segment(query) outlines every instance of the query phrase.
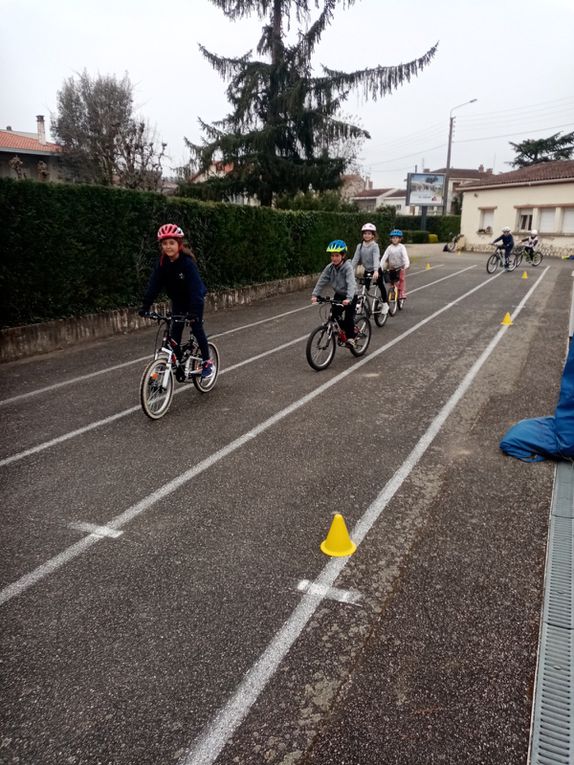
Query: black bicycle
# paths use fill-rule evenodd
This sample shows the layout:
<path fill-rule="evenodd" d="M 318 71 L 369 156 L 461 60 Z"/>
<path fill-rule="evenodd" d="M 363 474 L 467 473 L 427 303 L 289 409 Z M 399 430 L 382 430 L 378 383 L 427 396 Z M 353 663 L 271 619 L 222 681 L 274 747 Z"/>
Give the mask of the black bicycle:
<path fill-rule="evenodd" d="M 143 411 L 150 419 L 158 420 L 167 413 L 173 397 L 176 380 L 182 383 L 192 382 L 199 393 L 206 393 L 214 388 L 220 368 L 219 352 L 214 344 L 209 341 L 209 351 L 214 367 L 211 375 L 205 379 L 201 377 L 203 362 L 197 341 L 191 332 L 189 341 L 181 346 L 181 360 L 177 359 L 174 350 L 177 345 L 171 336 L 173 322 L 183 322 L 191 327 L 194 321 L 193 317 L 154 313 L 147 314 L 149 318 L 156 321 L 160 325 L 156 339 L 156 349 L 153 360 L 148 364 L 142 376 L 140 386 L 140 400 Z M 158 339 L 163 324 L 163 337 L 159 343 Z"/>
<path fill-rule="evenodd" d="M 463 237 L 463 233 L 455 234 L 451 233 L 448 235 L 452 237 L 451 239 L 445 246 L 446 251 L 451 252 L 455 252 L 457 248 L 456 246 L 459 240 Z"/>
<path fill-rule="evenodd" d="M 519 245 L 513 250 L 516 261 L 516 267 L 519 267 L 523 261 L 536 267 L 543 261 L 543 254 L 541 250 L 524 245 Z"/>
<path fill-rule="evenodd" d="M 334 311 L 335 308 L 344 308 L 343 303 L 328 297 L 318 297 L 317 302 L 321 304 L 328 304 L 330 309 L 325 321 L 310 333 L 306 347 L 306 353 L 307 361 L 314 370 L 320 371 L 328 367 L 334 358 L 337 346 L 348 347 L 354 357 L 363 356 L 367 350 L 371 337 L 371 325 L 369 319 L 365 313 L 355 314 L 355 337 L 351 339 L 351 343 L 347 345 L 348 341 L 339 323 L 338 311 Z"/>

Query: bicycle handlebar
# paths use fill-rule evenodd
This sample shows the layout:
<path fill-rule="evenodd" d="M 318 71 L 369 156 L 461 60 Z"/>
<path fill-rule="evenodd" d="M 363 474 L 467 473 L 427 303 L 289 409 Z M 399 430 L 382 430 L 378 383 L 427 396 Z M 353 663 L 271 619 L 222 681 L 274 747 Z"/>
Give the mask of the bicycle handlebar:
<path fill-rule="evenodd" d="M 147 312 L 144 317 L 160 322 L 162 321 L 167 323 L 172 320 L 193 323 L 197 318 L 196 316 L 189 314 L 182 314 L 184 315 L 167 313 L 165 314 L 161 314 L 157 312 Z"/>
<path fill-rule="evenodd" d="M 321 296 L 315 296 L 318 303 L 330 303 L 333 305 L 342 307 L 346 307 L 342 302 L 338 301 L 335 300 L 335 299 L 328 296 L 325 297 Z"/>

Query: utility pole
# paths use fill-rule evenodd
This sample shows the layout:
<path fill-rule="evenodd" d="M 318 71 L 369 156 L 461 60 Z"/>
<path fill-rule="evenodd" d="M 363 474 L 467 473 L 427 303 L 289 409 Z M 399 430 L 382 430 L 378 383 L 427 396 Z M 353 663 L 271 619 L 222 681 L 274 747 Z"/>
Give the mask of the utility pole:
<path fill-rule="evenodd" d="M 449 174 L 451 163 L 451 155 L 453 131 L 455 118 L 452 113 L 457 109 L 468 104 L 474 103 L 478 100 L 475 98 L 453 107 L 450 112 L 448 141 L 446 167 L 445 176 L 444 203 L 443 201 L 443 215 L 448 214 L 449 210 L 448 202 L 449 192 Z"/>

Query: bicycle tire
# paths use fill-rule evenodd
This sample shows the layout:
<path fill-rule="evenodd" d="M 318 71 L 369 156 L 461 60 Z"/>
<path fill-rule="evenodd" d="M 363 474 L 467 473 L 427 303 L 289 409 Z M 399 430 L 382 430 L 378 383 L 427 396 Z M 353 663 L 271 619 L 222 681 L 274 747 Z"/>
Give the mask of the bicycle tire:
<path fill-rule="evenodd" d="M 201 393 L 206 393 L 212 390 L 215 385 L 220 369 L 220 359 L 217 347 L 212 342 L 208 342 L 210 358 L 214 364 L 215 370 L 213 375 L 207 379 L 202 378 L 200 374 L 195 374 L 192 378 L 195 388 Z M 193 360 L 192 370 L 198 373 L 202 365 L 203 361 L 197 358 Z"/>
<path fill-rule="evenodd" d="M 499 256 L 495 253 L 490 255 L 486 263 L 486 269 L 487 273 L 492 274 L 497 270 L 499 263 Z"/>
<path fill-rule="evenodd" d="M 508 263 L 507 267 L 506 267 L 509 272 L 513 271 L 516 269 L 517 265 L 516 257 L 511 253 L 508 258 Z"/>
<path fill-rule="evenodd" d="M 522 263 L 524 256 L 524 251 L 522 250 L 517 251 L 519 252 L 515 252 L 515 257 L 516 267 L 519 267 Z"/>
<path fill-rule="evenodd" d="M 397 302 L 397 305 L 399 310 L 403 310 L 405 302 L 405 298 L 399 298 Z"/>
<path fill-rule="evenodd" d="M 452 241 L 448 243 L 447 244 L 447 250 L 452 253 L 456 251 L 456 243 Z"/>
<path fill-rule="evenodd" d="M 349 348 L 353 356 L 359 357 L 365 354 L 368 348 L 371 338 L 372 330 L 370 322 L 367 316 L 362 316 L 357 320 L 356 325 L 358 331 L 355 337 L 355 345 Z"/>
<path fill-rule="evenodd" d="M 164 389 L 162 382 L 165 376 L 166 366 L 170 363 L 164 358 L 158 358 L 150 362 L 144 371 L 141 379 L 140 388 L 140 401 L 143 411 L 149 419 L 157 420 L 164 416 L 167 412 L 171 403 L 174 392 L 174 377 L 170 365 L 167 385 Z"/>
<path fill-rule="evenodd" d="M 389 291 L 388 296 L 388 300 L 389 310 L 388 314 L 391 316 L 395 315 L 397 311 L 397 298 L 398 292 L 393 286 Z"/>
<path fill-rule="evenodd" d="M 327 368 L 333 360 L 336 349 L 335 335 L 331 327 L 327 325 L 321 325 L 312 331 L 308 338 L 306 346 L 306 357 L 309 364 L 314 370 L 319 371 Z"/>
<path fill-rule="evenodd" d="M 543 259 L 543 254 L 537 251 L 532 254 L 531 261 L 530 261 L 534 267 L 536 267 L 540 265 Z"/>
<path fill-rule="evenodd" d="M 388 318 L 388 312 L 383 314 L 382 309 L 383 303 L 379 298 L 375 298 L 373 302 L 373 314 L 376 325 L 381 328 L 384 326 Z"/>

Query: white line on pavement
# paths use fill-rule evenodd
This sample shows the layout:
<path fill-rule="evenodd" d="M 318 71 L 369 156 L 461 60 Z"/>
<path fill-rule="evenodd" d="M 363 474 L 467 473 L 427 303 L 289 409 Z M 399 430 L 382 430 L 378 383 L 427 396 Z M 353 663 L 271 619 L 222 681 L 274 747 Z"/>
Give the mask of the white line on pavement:
<path fill-rule="evenodd" d="M 93 430 L 110 424 L 135 412 L 140 410 L 140 406 L 134 406 L 120 412 L 64 434 L 25 450 L 0 460 L 0 467 L 3 467 L 84 434 Z M 307 334 L 257 355 L 249 357 L 243 361 L 229 367 L 223 368 L 220 373 L 222 375 L 277 352 L 302 341 L 307 339 Z M 424 289 L 445 280 L 450 279 L 476 266 L 471 266 L 412 290 L 411 293 Z M 190 386 L 186 386 L 175 391 L 175 395 L 189 391 Z"/>
<path fill-rule="evenodd" d="M 262 654 L 246 674 L 232 697 L 221 709 L 198 737 L 187 755 L 181 759 L 179 765 L 212 765 L 245 717 L 322 601 L 319 588 L 313 594 L 307 593 Z M 469 388 L 479 371 L 509 327 L 502 325 L 489 344 L 472 366 L 458 387 L 441 410 L 403 463 L 366 511 L 350 534 L 358 547 L 390 501 L 417 464 L 440 431 L 447 419 Z M 337 558 L 328 562 L 314 583 L 316 587 L 329 591 L 349 559 Z M 513 319 L 517 316 L 548 270 L 547 268 L 528 292 L 512 314 Z"/>
<path fill-rule="evenodd" d="M 350 375 L 354 374 L 380 355 L 431 321 L 479 290 L 501 275 L 499 274 L 481 283 L 420 321 L 369 355 L 357 361 L 349 367 L 270 417 L 164 485 L 108 522 L 106 526 L 113 529 L 119 529 L 160 501 L 170 495 L 193 479 L 285 418 L 301 408 Z M 0 591 L 0 605 L 15 596 L 20 594 L 37 582 L 84 551 L 79 542 Z M 83 541 L 88 546 L 101 539 L 92 534 Z"/>

